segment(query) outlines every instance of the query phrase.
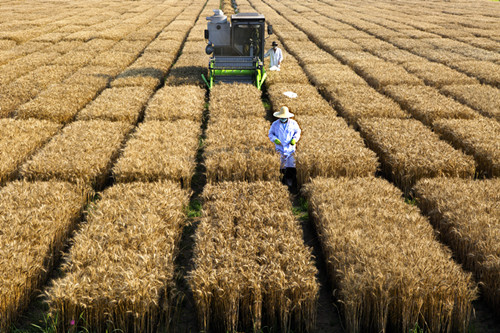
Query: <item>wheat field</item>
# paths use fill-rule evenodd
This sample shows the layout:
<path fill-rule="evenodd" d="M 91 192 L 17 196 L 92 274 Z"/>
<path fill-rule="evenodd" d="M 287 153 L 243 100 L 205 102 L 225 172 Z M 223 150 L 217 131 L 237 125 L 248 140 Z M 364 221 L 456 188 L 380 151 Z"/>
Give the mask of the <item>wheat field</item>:
<path fill-rule="evenodd" d="M 499 314 L 500 232 L 500 2 L 487 0 L 369 0 L 140 0 L 136 1 L 96 0 L 0 0 L 0 291 L 0 332 L 67 332 L 183 332 L 499 332 L 500 322 L 489 318 Z M 207 75 L 209 57 L 205 52 L 204 29 L 215 8 L 227 14 L 259 12 L 275 30 L 266 42 L 277 41 L 285 56 L 280 71 L 269 71 L 262 91 L 248 84 L 220 84 L 208 90 L 200 75 Z M 302 129 L 302 138 L 297 142 L 296 165 L 300 193 L 291 195 L 280 182 L 280 160 L 267 136 L 275 112 L 287 105 Z"/>

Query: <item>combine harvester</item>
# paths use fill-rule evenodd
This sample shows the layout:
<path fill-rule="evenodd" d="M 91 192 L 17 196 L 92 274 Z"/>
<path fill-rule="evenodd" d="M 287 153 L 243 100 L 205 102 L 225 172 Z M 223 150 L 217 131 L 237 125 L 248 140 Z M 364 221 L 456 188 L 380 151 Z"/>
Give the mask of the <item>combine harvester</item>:
<path fill-rule="evenodd" d="M 253 84 L 260 90 L 267 76 L 263 64 L 265 45 L 265 19 L 264 15 L 256 13 L 240 13 L 231 16 L 231 23 L 220 9 L 216 9 L 213 16 L 207 17 L 208 23 L 208 28 L 205 32 L 205 39 L 209 41 L 205 51 L 208 55 L 213 54 L 209 61 L 208 74 L 208 79 L 202 74 L 203 79 L 210 90 L 215 83 L 221 82 L 228 83 L 232 83 L 236 82 Z M 272 26 L 268 24 L 267 29 L 268 35 L 272 34 Z"/>

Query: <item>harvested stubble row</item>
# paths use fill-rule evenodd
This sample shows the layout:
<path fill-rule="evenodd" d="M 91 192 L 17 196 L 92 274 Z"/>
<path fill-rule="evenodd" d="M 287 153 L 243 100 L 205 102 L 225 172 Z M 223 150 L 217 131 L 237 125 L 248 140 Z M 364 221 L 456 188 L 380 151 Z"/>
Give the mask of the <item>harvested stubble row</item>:
<path fill-rule="evenodd" d="M 155 120 L 164 121 L 173 121 L 181 119 L 186 119 L 194 121 L 201 122 L 204 108 L 206 90 L 196 86 L 183 85 L 178 87 L 166 86 L 156 92 L 149 102 L 145 112 L 145 121 Z"/>
<path fill-rule="evenodd" d="M 282 106 L 287 106 L 292 113 L 297 116 L 304 115 L 336 115 L 335 111 L 324 98 L 320 95 L 315 87 L 309 84 L 291 84 L 283 83 L 281 84 L 274 84 L 269 86 L 268 91 L 273 107 L 274 111 L 279 111 Z M 298 96 L 291 98 L 285 95 L 288 92 L 293 92 Z"/>
<path fill-rule="evenodd" d="M 183 190 L 177 185 L 165 182 L 137 183 L 115 185 L 102 193 L 102 198 L 88 217 L 88 221 L 74 238 L 72 247 L 63 266 L 64 277 L 55 280 L 46 293 L 51 310 L 57 316 L 61 331 L 68 331 L 72 319 L 80 326 L 95 332 L 106 332 L 112 329 L 127 332 L 156 332 L 159 324 L 168 324 L 174 311 L 174 261 L 178 250 L 177 246 L 185 219 L 184 210 L 189 201 L 189 193 Z"/>
<path fill-rule="evenodd" d="M 99 91 L 99 87 L 88 85 L 60 83 L 52 85 L 43 91 L 30 101 L 22 105 L 14 111 L 14 116 L 18 119 L 26 119 L 31 118 L 47 120 L 59 123 L 67 123 L 72 121 L 77 113 L 97 95 Z"/>
<path fill-rule="evenodd" d="M 110 88 L 105 90 L 93 101 L 84 108 L 77 116 L 77 120 L 95 120 L 100 119 L 105 120 L 126 122 L 130 124 L 135 124 L 138 120 L 142 111 L 151 95 L 153 94 L 153 90 L 145 87 L 120 87 L 118 88 Z"/>
<path fill-rule="evenodd" d="M 492 119 L 480 117 L 482 118 L 467 120 L 459 120 L 455 119 L 445 120 L 439 120 L 434 123 L 433 128 L 441 137 L 450 142 L 458 149 L 462 149 L 466 153 L 474 156 L 480 171 L 491 177 L 500 177 L 500 123 Z"/>
<path fill-rule="evenodd" d="M 469 178 L 474 177 L 476 166 L 473 158 L 455 149 L 447 143 L 439 139 L 438 135 L 417 120 L 409 119 L 394 119 L 372 118 L 358 120 L 361 133 L 370 148 L 376 152 L 380 159 L 384 173 L 396 183 L 404 192 L 408 193 L 417 180 L 421 178 L 430 178 L 442 176 Z"/>
<path fill-rule="evenodd" d="M 471 302 L 476 298 L 476 290 L 470 275 L 466 273 L 452 260 L 450 251 L 436 240 L 433 230 L 427 219 L 420 215 L 418 209 L 405 203 L 399 190 L 385 180 L 373 178 L 339 179 L 317 178 L 305 186 L 304 191 L 310 203 L 310 212 L 314 219 L 324 254 L 327 260 L 328 270 L 339 299 L 348 332 L 382 332 L 388 330 L 398 332 L 407 332 L 417 324 L 426 330 L 434 332 L 463 332 L 467 330 L 472 310 Z"/>
<path fill-rule="evenodd" d="M 0 332 L 7 332 L 12 322 L 20 312 L 27 307 L 33 295 L 44 283 L 55 261 L 59 256 L 70 234 L 75 228 L 87 199 L 85 190 L 78 186 L 62 182 L 50 181 L 52 182 L 12 182 L 0 190 Z"/>
<path fill-rule="evenodd" d="M 275 180 L 279 179 L 280 173 L 280 160 L 279 155 L 275 152 L 274 145 L 268 140 L 269 123 L 263 118 L 252 117 L 240 118 L 224 118 L 222 117 L 215 120 L 210 120 L 206 132 L 207 138 L 205 142 L 205 164 L 207 171 L 207 180 L 211 183 L 219 181 L 232 180 L 234 181 L 239 180 L 254 181 L 261 180 Z"/>
<path fill-rule="evenodd" d="M 330 177 L 360 177 L 374 175 L 378 167 L 378 163 L 377 158 L 374 152 L 365 147 L 363 140 L 357 132 L 348 127 L 344 120 L 333 115 L 320 115 L 316 116 L 301 116 L 296 118 L 302 130 L 301 138 L 299 142 L 296 155 L 297 173 L 298 183 L 303 184 L 307 182 L 311 179 L 319 176 Z"/>
<path fill-rule="evenodd" d="M 18 168 L 30 155 L 44 144 L 60 129 L 61 125 L 47 121 L 31 120 L 27 120 L 23 121 L 10 119 L 0 119 L 0 128 L 2 128 L 0 135 L 0 185 L 6 181 L 14 178 Z"/>
<path fill-rule="evenodd" d="M 366 84 L 339 83 L 339 84 L 325 86 L 323 89 L 324 95 L 335 104 L 341 116 L 345 118 L 348 123 L 353 126 L 357 126 L 357 121 L 362 118 L 371 118 L 375 117 L 386 118 L 408 118 L 409 114 L 405 113 L 398 104 L 389 98 L 379 93 L 373 88 Z"/>
<path fill-rule="evenodd" d="M 210 105 L 209 110 L 211 119 L 243 118 L 250 117 L 265 117 L 266 111 L 261 100 L 261 91 L 256 88 L 255 86 L 247 84 L 218 84 L 212 88 L 210 94 Z"/>
<path fill-rule="evenodd" d="M 284 332 L 313 329 L 319 288 L 316 278 L 317 271 L 312 260 L 311 251 L 303 244 L 302 231 L 299 223 L 292 213 L 289 195 L 286 187 L 277 182 L 225 182 L 215 185 L 206 185 L 203 195 L 205 201 L 202 220 L 195 233 L 194 267 L 189 276 L 189 282 L 196 304 L 200 324 L 203 329 L 227 332 L 259 330 L 264 327 Z"/>
<path fill-rule="evenodd" d="M 466 106 L 456 101 L 449 97 L 440 94 L 438 90 L 432 87 L 421 85 L 416 86 L 406 85 L 391 85 L 383 88 L 384 92 L 399 103 L 405 109 L 412 114 L 412 116 L 421 121 L 430 127 L 434 121 L 441 119 L 472 119 L 479 116 L 477 112 Z"/>
<path fill-rule="evenodd" d="M 500 314 L 500 219 L 500 179 L 483 180 L 479 181 L 437 178 L 439 179 L 424 179 L 418 182 L 415 189 L 418 205 L 429 217 L 434 226 L 439 232 L 441 237 L 452 249 L 465 268 L 474 272 L 477 278 L 481 283 L 482 294 L 496 312 Z"/>
<path fill-rule="evenodd" d="M 180 183 L 185 188 L 189 188 L 196 165 L 196 155 L 199 144 L 200 126 L 198 122 L 185 119 L 171 122 L 163 121 L 149 121 L 139 125 L 137 130 L 128 141 L 122 155 L 118 160 L 113 170 L 114 176 L 118 182 L 169 180 Z"/>
<path fill-rule="evenodd" d="M 500 89 L 486 85 L 466 85 L 452 84 L 441 87 L 441 91 L 445 94 L 467 105 L 483 114 L 485 116 L 494 118 L 500 121 Z"/>
<path fill-rule="evenodd" d="M 97 120 L 93 121 L 77 121 L 67 125 L 64 129 L 22 166 L 21 174 L 25 179 L 36 180 L 59 179 L 74 182 L 84 182 L 98 189 L 103 186 L 110 171 L 111 164 L 118 154 L 120 147 L 126 136 L 132 128 L 129 124 L 121 122 L 113 122 Z"/>

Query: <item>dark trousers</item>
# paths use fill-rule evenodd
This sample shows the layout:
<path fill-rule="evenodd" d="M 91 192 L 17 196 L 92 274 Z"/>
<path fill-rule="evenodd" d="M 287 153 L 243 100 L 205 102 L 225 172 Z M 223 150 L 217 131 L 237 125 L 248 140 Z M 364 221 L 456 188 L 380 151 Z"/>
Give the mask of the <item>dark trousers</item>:
<path fill-rule="evenodd" d="M 296 168 L 290 168 L 285 168 L 280 170 L 282 175 L 282 183 L 288 187 L 289 191 L 290 191 L 295 194 L 297 193 L 298 189 L 297 183 Z"/>

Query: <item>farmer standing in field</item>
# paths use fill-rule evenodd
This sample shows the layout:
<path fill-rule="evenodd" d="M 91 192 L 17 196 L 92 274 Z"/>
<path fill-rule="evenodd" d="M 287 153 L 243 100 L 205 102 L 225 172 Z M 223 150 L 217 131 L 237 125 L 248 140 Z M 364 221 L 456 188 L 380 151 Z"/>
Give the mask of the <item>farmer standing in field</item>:
<path fill-rule="evenodd" d="M 279 71 L 280 70 L 280 66 L 283 59 L 283 55 L 281 49 L 277 47 L 278 45 L 276 41 L 272 41 L 272 48 L 267 51 L 264 56 L 264 58 L 269 57 L 270 57 L 270 70 L 275 70 Z"/>
<path fill-rule="evenodd" d="M 298 124 L 295 120 L 289 118 L 294 116 L 291 112 L 290 114 L 288 107 L 282 106 L 279 112 L 275 112 L 273 115 L 279 119 L 273 122 L 269 131 L 268 137 L 275 145 L 276 150 L 281 154 L 281 161 L 280 170 L 283 176 L 282 180 L 283 184 L 287 185 L 289 189 L 292 193 L 296 193 L 297 187 L 296 168 L 294 154 L 296 150 L 296 144 L 300 138 L 301 130 Z"/>

